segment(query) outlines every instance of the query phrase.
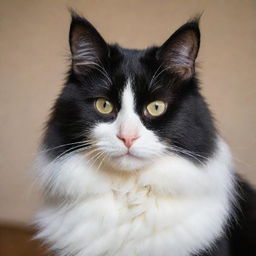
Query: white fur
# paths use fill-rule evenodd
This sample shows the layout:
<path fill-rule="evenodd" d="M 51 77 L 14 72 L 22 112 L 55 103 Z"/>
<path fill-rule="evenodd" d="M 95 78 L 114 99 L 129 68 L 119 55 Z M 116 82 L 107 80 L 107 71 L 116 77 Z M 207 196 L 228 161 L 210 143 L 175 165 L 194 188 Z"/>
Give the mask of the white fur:
<path fill-rule="evenodd" d="M 224 227 L 227 222 L 233 198 L 234 187 L 231 156 L 227 146 L 219 137 L 215 155 L 203 165 L 196 165 L 190 161 L 176 155 L 164 155 L 164 147 L 153 133 L 145 128 L 135 113 L 133 107 L 133 99 L 129 82 L 123 94 L 122 107 L 116 120 L 110 124 L 100 124 L 95 128 L 93 136 L 101 150 L 110 154 L 110 160 L 102 162 L 100 166 L 90 162 L 90 157 L 82 152 L 68 155 L 55 161 L 50 161 L 46 155 L 40 155 L 38 159 L 39 180 L 47 193 L 47 198 L 44 206 L 37 215 L 36 222 L 40 229 L 38 237 L 51 245 L 52 249 L 56 249 L 61 256 L 154 256 L 187 256 L 211 245 L 222 233 Z M 132 155 L 121 160 L 117 158 L 128 151 L 116 135 L 126 120 L 130 120 L 129 124 L 140 137 L 131 148 Z"/>

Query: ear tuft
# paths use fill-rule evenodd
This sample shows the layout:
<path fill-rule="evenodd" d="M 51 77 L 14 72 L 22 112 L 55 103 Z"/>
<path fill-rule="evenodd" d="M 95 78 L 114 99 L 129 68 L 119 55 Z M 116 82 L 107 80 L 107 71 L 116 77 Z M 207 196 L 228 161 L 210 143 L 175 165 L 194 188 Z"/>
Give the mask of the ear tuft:
<path fill-rule="evenodd" d="M 72 60 L 73 70 L 79 73 L 83 72 L 88 69 L 89 69 L 93 66 L 97 65 L 108 53 L 108 48 L 106 43 L 99 33 L 88 20 L 77 14 L 74 10 L 70 10 L 71 14 L 72 20 L 70 27 L 69 38 L 70 48 L 72 55 Z"/>
<path fill-rule="evenodd" d="M 200 36 L 199 23 L 200 17 L 198 16 L 185 24 L 178 29 L 158 50 L 157 56 L 163 63 L 164 67 L 172 73 L 178 76 L 180 79 L 185 80 L 190 79 L 193 75 L 195 71 L 195 62 L 198 52 L 200 45 Z"/>

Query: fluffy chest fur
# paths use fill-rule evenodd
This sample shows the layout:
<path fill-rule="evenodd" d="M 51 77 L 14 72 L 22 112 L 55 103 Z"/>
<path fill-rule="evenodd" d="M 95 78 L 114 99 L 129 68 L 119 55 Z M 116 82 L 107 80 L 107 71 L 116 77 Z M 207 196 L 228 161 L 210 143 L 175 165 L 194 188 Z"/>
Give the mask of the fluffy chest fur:
<path fill-rule="evenodd" d="M 227 221 L 231 206 L 233 185 L 230 168 L 231 161 L 228 149 L 224 143 L 220 141 L 217 154 L 203 167 L 199 167 L 184 159 L 176 156 L 163 158 L 141 171 L 133 174 L 113 173 L 111 169 L 103 166 L 98 170 L 93 169 L 83 154 L 73 156 L 53 163 L 41 158 L 38 164 L 45 169 L 40 179 L 45 186 L 52 177 L 51 173 L 55 169 L 55 184 L 49 189 L 49 193 L 65 195 L 67 199 L 60 204 L 55 202 L 56 198 L 49 201 L 37 217 L 37 221 L 42 231 L 37 235 L 51 244 L 53 249 L 60 251 L 60 255 L 76 255 L 80 256 L 95 255 L 114 255 L 131 256 L 140 255 L 165 256 L 170 255 L 185 256 L 203 249 L 207 248 L 220 236 Z"/>

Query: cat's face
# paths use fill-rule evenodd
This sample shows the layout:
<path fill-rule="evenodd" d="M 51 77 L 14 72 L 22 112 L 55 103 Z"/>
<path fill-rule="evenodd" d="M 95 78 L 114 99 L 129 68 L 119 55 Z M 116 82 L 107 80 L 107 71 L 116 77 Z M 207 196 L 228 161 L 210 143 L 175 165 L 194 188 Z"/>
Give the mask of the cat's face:
<path fill-rule="evenodd" d="M 157 157 L 161 156 L 165 151 L 166 148 L 164 143 L 155 133 L 153 129 L 149 129 L 142 123 L 148 121 L 144 119 L 153 118 L 157 118 L 152 115 L 163 115 L 167 107 L 167 101 L 153 101 L 152 103 L 138 104 L 135 96 L 135 92 L 132 78 L 128 78 L 120 95 L 120 109 L 116 110 L 115 116 L 113 122 L 99 122 L 92 128 L 91 133 L 97 148 L 106 155 L 106 159 L 114 168 L 121 170 L 134 170 L 142 167 Z M 96 101 L 96 111 L 102 112 L 106 109 L 116 108 L 113 103 L 103 98 Z M 100 105 L 97 106 L 99 101 Z M 106 105 L 107 102 L 109 106 Z"/>
<path fill-rule="evenodd" d="M 66 85 L 56 103 L 49 123 L 44 142 L 45 146 L 50 149 L 50 155 L 54 158 L 83 150 L 91 157 L 92 162 L 97 162 L 108 164 L 116 169 L 130 171 L 140 169 L 164 154 L 178 154 L 200 163 L 212 153 L 215 133 L 210 114 L 198 90 L 198 85 L 195 76 L 195 60 L 199 49 L 200 35 L 197 22 L 193 21 L 186 24 L 178 30 L 160 47 L 154 47 L 144 50 L 128 50 L 115 45 L 108 45 L 90 23 L 84 19 L 74 14 L 70 31 L 70 44 L 72 56 L 72 67 Z"/>

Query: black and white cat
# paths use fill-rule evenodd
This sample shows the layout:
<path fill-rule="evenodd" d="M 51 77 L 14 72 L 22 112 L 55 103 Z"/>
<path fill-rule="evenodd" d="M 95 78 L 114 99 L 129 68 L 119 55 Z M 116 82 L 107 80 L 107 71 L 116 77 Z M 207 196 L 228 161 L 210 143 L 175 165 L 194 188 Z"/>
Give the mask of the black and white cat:
<path fill-rule="evenodd" d="M 197 18 L 180 27 L 161 47 L 153 47 L 143 50 L 133 50 L 107 44 L 98 32 L 87 20 L 73 13 L 69 39 L 72 56 L 72 65 L 64 88 L 53 108 L 42 145 L 43 151 L 38 154 L 37 167 L 39 181 L 45 194 L 45 202 L 36 219 L 39 230 L 37 237 L 45 241 L 58 256 L 202 256 L 256 255 L 256 203 L 254 191 L 235 174 L 231 154 L 227 145 L 218 134 L 214 126 L 213 119 L 201 94 L 195 71 L 195 63 L 200 43 L 200 34 Z"/>

